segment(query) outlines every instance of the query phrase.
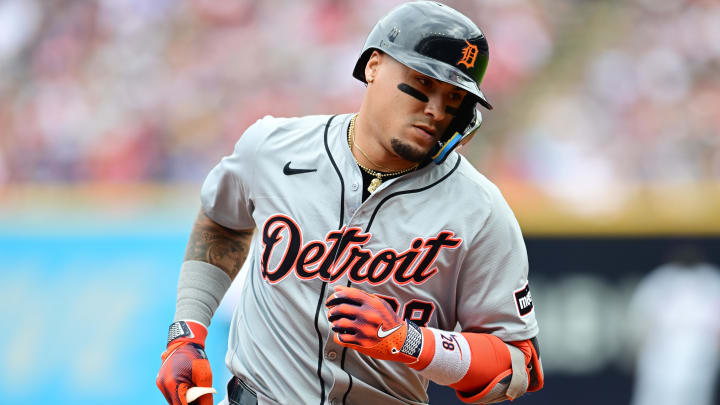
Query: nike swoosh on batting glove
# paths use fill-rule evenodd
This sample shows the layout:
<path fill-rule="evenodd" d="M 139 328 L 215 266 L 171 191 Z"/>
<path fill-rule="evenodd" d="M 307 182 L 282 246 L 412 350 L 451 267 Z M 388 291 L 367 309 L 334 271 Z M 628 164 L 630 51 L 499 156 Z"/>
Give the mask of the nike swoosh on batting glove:
<path fill-rule="evenodd" d="M 195 387 L 212 387 L 212 377 L 211 368 L 204 349 L 207 330 L 205 326 L 197 322 L 189 321 L 179 321 L 171 324 L 168 335 L 167 349 L 161 354 L 162 364 L 156 379 L 156 384 L 170 405 L 188 405 L 187 399 L 188 389 Z M 200 405 L 213 405 L 213 395 L 209 393 L 199 397 L 192 403 Z"/>
<path fill-rule="evenodd" d="M 361 353 L 377 359 L 396 361 L 409 364 L 417 361 L 421 351 L 423 338 L 420 328 L 412 322 L 402 320 L 384 299 L 353 287 L 336 286 L 335 293 L 330 296 L 326 302 L 328 310 L 327 317 L 334 332 L 334 341 L 342 346 L 351 348 Z"/>

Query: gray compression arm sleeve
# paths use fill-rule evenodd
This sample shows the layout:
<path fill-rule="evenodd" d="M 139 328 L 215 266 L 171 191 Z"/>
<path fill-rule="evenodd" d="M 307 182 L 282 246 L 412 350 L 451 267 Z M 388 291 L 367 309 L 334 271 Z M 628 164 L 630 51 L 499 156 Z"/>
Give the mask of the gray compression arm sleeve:
<path fill-rule="evenodd" d="M 223 270 L 211 264 L 202 261 L 190 260 L 182 264 L 178 285 L 176 306 L 175 321 L 184 320 L 191 320 L 199 322 L 206 326 L 210 326 L 210 321 L 222 298 L 230 286 L 232 280 Z"/>

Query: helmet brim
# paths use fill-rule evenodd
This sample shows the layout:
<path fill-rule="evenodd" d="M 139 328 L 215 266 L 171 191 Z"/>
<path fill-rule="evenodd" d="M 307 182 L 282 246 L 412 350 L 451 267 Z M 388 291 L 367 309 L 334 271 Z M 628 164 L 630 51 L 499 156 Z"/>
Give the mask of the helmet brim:
<path fill-rule="evenodd" d="M 365 50 L 357 62 L 352 76 L 367 84 L 364 71 L 371 54 L 375 50 L 388 54 L 396 60 L 404 65 L 425 75 L 455 86 L 466 91 L 471 94 L 476 98 L 478 103 L 489 110 L 494 109 L 474 80 L 458 69 L 441 61 L 434 60 L 416 52 L 403 50 L 398 48 L 394 49 L 386 49 L 370 48 Z"/>

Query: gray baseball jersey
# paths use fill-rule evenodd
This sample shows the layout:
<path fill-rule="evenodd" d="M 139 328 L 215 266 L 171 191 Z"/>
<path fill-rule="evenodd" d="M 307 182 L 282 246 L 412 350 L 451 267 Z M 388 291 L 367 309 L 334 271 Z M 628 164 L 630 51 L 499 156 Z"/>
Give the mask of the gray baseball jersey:
<path fill-rule="evenodd" d="M 362 176 L 348 145 L 347 134 L 351 114 L 335 116 L 311 116 L 300 118 L 263 118 L 247 129 L 238 141 L 233 154 L 226 157 L 210 172 L 202 188 L 202 209 L 212 220 L 234 230 L 257 227 L 249 259 L 249 270 L 231 326 L 226 363 L 232 372 L 264 396 L 279 403 L 335 404 L 426 404 L 428 380 L 401 363 L 373 359 L 334 343 L 324 304 L 333 284 L 350 285 L 385 297 L 401 315 L 420 325 L 452 331 L 459 322 L 461 330 L 494 334 L 504 341 L 523 340 L 536 336 L 538 331 L 527 280 L 528 268 L 526 250 L 517 221 L 498 189 L 455 152 L 441 165 L 432 164 L 384 183 L 368 198 L 362 202 Z"/>

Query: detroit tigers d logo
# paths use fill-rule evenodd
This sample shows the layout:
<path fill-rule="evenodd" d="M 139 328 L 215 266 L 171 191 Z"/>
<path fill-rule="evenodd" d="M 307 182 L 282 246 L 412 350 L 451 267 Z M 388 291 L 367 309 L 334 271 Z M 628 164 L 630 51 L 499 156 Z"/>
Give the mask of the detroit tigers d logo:
<path fill-rule="evenodd" d="M 461 59 L 456 63 L 459 65 L 464 65 L 469 69 L 474 67 L 478 53 L 478 47 L 472 44 L 465 40 L 467 46 L 462 49 L 462 55 Z"/>
<path fill-rule="evenodd" d="M 442 249 L 454 249 L 461 245 L 462 239 L 453 237 L 455 233 L 445 230 L 430 238 L 416 238 L 410 241 L 408 249 L 402 252 L 391 249 L 384 249 L 376 253 L 363 247 L 373 236 L 369 233 L 362 233 L 361 228 L 351 227 L 329 232 L 323 240 L 314 240 L 303 244 L 301 229 L 293 219 L 285 215 L 278 214 L 267 219 L 262 229 L 261 238 L 263 246 L 261 261 L 262 277 L 270 283 L 277 283 L 293 272 L 298 278 L 306 280 L 317 278 L 332 282 L 346 274 L 353 283 L 369 283 L 375 285 L 391 281 L 401 285 L 409 283 L 422 284 L 438 272 L 438 268 L 432 266 Z"/>

